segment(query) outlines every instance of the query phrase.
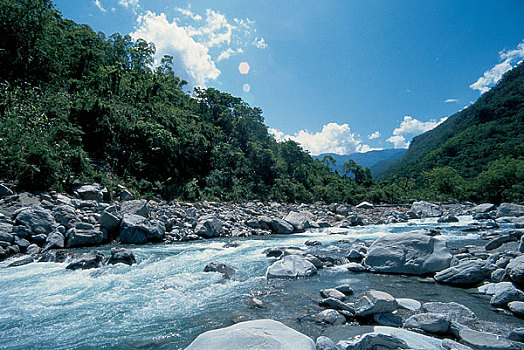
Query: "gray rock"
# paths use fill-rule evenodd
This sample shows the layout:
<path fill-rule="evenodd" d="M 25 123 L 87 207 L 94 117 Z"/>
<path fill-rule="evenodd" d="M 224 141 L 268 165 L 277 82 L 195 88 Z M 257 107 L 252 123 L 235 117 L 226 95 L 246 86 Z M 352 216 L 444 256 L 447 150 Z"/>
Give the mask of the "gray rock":
<path fill-rule="evenodd" d="M 308 227 L 309 229 L 310 225 L 309 218 L 304 214 L 293 211 L 292 211 L 283 219 L 286 221 L 291 224 L 294 228 L 295 233 L 296 232 L 304 232 Z"/>
<path fill-rule="evenodd" d="M 99 224 L 103 227 L 110 231 L 114 231 L 118 230 L 119 227 L 121 222 L 121 218 L 114 213 L 109 212 L 104 210 L 98 219 Z"/>
<path fill-rule="evenodd" d="M 307 240 L 305 243 L 306 246 L 319 246 L 323 244 L 319 241 L 315 240 Z"/>
<path fill-rule="evenodd" d="M 386 349 L 408 349 L 409 345 L 403 340 L 399 338 L 392 335 L 385 334 L 379 333 L 368 333 L 361 336 L 352 339 L 341 341 L 337 344 L 338 348 L 344 350 L 353 350 Z"/>
<path fill-rule="evenodd" d="M 55 249 L 59 249 L 64 248 L 65 244 L 65 239 L 63 235 L 57 230 L 55 230 L 48 235 L 43 250 Z"/>
<path fill-rule="evenodd" d="M 333 309 L 326 309 L 316 315 L 315 320 L 315 322 L 320 323 L 324 323 L 332 325 L 341 325 L 345 323 L 346 321 L 345 317 L 342 315 L 337 311 Z"/>
<path fill-rule="evenodd" d="M 35 244 L 31 244 L 27 247 L 26 252 L 27 254 L 34 255 L 40 253 L 41 250 L 39 246 Z"/>
<path fill-rule="evenodd" d="M 111 251 L 111 256 L 108 261 L 108 264 L 114 264 L 121 263 L 125 264 L 130 265 L 136 264 L 136 260 L 134 255 L 131 250 L 123 248 L 112 248 Z"/>
<path fill-rule="evenodd" d="M 39 233 L 46 234 L 52 232 L 56 225 L 55 219 L 52 215 L 51 211 L 38 206 L 30 207 L 23 208 L 18 211 L 16 218 L 16 222 L 20 224 L 24 225 L 31 229 L 34 233 L 39 234 Z"/>
<path fill-rule="evenodd" d="M 520 253 L 524 253 L 524 234 L 523 237 L 522 235 L 519 243 L 518 250 Z"/>
<path fill-rule="evenodd" d="M 356 262 L 360 263 L 365 257 L 365 255 L 359 251 L 355 249 L 352 249 L 348 255 L 347 257 L 350 262 Z"/>
<path fill-rule="evenodd" d="M 508 339 L 520 342 L 524 342 L 524 328 L 517 328 L 510 332 Z"/>
<path fill-rule="evenodd" d="M 351 262 L 347 264 L 344 264 L 348 271 L 360 273 L 361 272 L 365 272 L 369 270 L 364 266 L 363 265 L 358 263 Z"/>
<path fill-rule="evenodd" d="M 383 236 L 374 241 L 369 248 L 363 264 L 369 267 L 373 272 L 421 275 L 429 274 L 449 267 L 452 256 L 444 241 L 439 238 L 415 233 L 403 233 L 401 234 L 392 234 Z"/>
<path fill-rule="evenodd" d="M 400 316 L 393 313 L 381 313 L 377 314 L 373 314 L 374 321 L 381 325 L 385 326 L 398 327 L 402 327 L 403 323 L 403 321 L 401 317 Z"/>
<path fill-rule="evenodd" d="M 345 284 L 337 286 L 336 285 L 335 289 L 340 292 L 344 293 L 346 295 L 350 295 L 354 293 L 353 288 L 348 284 Z"/>
<path fill-rule="evenodd" d="M 213 215 L 207 215 L 200 218 L 195 228 L 195 234 L 207 238 L 217 237 L 221 234 L 223 230 L 221 221 Z"/>
<path fill-rule="evenodd" d="M 91 230 L 87 231 L 81 230 L 74 228 L 72 228 L 66 232 L 67 240 L 66 247 L 70 248 L 71 247 L 76 247 L 93 246 L 100 245 L 103 240 L 103 233 L 98 230 Z"/>
<path fill-rule="evenodd" d="M 419 217 L 438 217 L 442 216 L 442 211 L 438 205 L 423 201 L 419 201 L 412 204 L 410 211 L 414 213 Z"/>
<path fill-rule="evenodd" d="M 312 339 L 279 322 L 273 320 L 264 319 L 242 322 L 225 328 L 209 331 L 199 335 L 185 350 L 262 350 L 285 349 L 316 350 L 316 346 Z"/>
<path fill-rule="evenodd" d="M 140 200 L 131 200 L 121 203 L 121 210 L 120 210 L 122 214 L 130 214 L 137 215 L 145 217 L 148 217 L 150 210 L 148 203 L 148 201 L 143 199 L 138 199 Z"/>
<path fill-rule="evenodd" d="M 343 293 L 335 289 L 322 289 L 324 290 L 320 290 L 320 295 L 324 298 L 333 298 L 338 300 L 343 301 L 346 299 L 346 295 Z"/>
<path fill-rule="evenodd" d="M 522 317 L 524 317 L 524 302 L 521 298 L 521 300 L 509 302 L 508 305 L 508 307 L 512 313 L 513 313 L 517 316 Z"/>
<path fill-rule="evenodd" d="M 278 218 L 273 218 L 271 221 L 271 229 L 273 233 L 280 234 L 290 234 L 294 232 L 294 228 L 293 225 L 282 219 Z"/>
<path fill-rule="evenodd" d="M 7 185 L 1 184 L 0 185 L 0 198 L 2 197 L 9 196 L 13 194 L 13 191 L 6 186 Z"/>
<path fill-rule="evenodd" d="M 437 273 L 434 278 L 437 282 L 461 286 L 470 286 L 475 285 L 491 277 L 491 273 L 496 269 L 496 266 L 486 261 L 480 260 L 472 260 L 468 261 L 461 261 L 458 265 L 450 267 Z"/>
<path fill-rule="evenodd" d="M 102 266 L 105 259 L 105 255 L 97 251 L 91 251 L 91 252 L 83 254 L 81 258 L 73 262 L 66 266 L 66 269 L 72 270 L 97 268 Z"/>
<path fill-rule="evenodd" d="M 92 200 L 100 202 L 103 201 L 105 195 L 107 196 L 108 192 L 107 189 L 99 184 L 95 183 L 91 185 L 84 185 L 79 187 L 74 190 L 75 195 L 79 197 L 80 199 L 85 200 Z"/>
<path fill-rule="evenodd" d="M 316 350 L 338 350 L 335 343 L 329 338 L 325 336 L 319 336 L 316 340 Z"/>
<path fill-rule="evenodd" d="M 372 290 L 363 293 L 359 296 L 354 304 L 355 314 L 362 317 L 368 316 L 379 313 L 388 313 L 393 311 L 397 309 L 398 304 L 394 298 L 390 294 L 380 291 Z"/>
<path fill-rule="evenodd" d="M 488 212 L 496 209 L 496 207 L 494 204 L 490 203 L 482 203 L 471 209 L 471 212 L 476 213 L 486 213 Z"/>
<path fill-rule="evenodd" d="M 458 333 L 458 337 L 461 341 L 467 345 L 479 350 L 510 350 L 515 349 L 514 344 L 512 341 L 505 339 L 498 335 L 493 334 L 486 332 L 481 332 L 473 330 L 467 328 L 463 328 Z"/>
<path fill-rule="evenodd" d="M 223 275 L 226 279 L 230 279 L 235 275 L 236 271 L 235 269 L 230 266 L 223 263 L 217 263 L 213 262 L 206 265 L 203 271 L 206 272 L 218 272 L 223 274 Z"/>
<path fill-rule="evenodd" d="M 501 291 L 514 289 L 514 287 L 512 282 L 500 282 L 498 283 L 490 283 L 482 285 L 477 288 L 478 292 L 482 294 L 491 295 L 491 296 L 501 292 Z"/>
<path fill-rule="evenodd" d="M 524 255 L 515 258 L 510 261 L 506 268 L 506 270 L 512 281 L 513 281 L 519 285 L 524 287 Z"/>
<path fill-rule="evenodd" d="M 289 278 L 308 277 L 316 274 L 317 270 L 315 266 L 310 262 L 301 256 L 297 255 L 287 255 L 281 259 L 276 261 L 270 266 L 268 268 L 266 272 L 266 279 L 277 278 Z"/>
<path fill-rule="evenodd" d="M 319 303 L 320 306 L 332 308 L 338 310 L 347 311 L 351 313 L 352 315 L 354 312 L 354 308 L 349 304 L 343 302 L 337 299 L 331 298 L 322 299 Z"/>
<path fill-rule="evenodd" d="M 70 205 L 66 205 L 64 204 L 53 208 L 53 215 L 57 223 L 58 223 L 66 227 L 71 227 L 72 222 L 76 221 L 78 220 L 77 213 L 76 214 L 75 208 Z"/>
<path fill-rule="evenodd" d="M 422 304 L 418 301 L 413 299 L 405 298 L 396 298 L 399 308 L 401 308 L 406 309 L 411 311 L 415 311 L 419 310 L 422 306 Z"/>
<path fill-rule="evenodd" d="M 518 301 L 524 301 L 524 292 L 516 288 L 512 285 L 511 287 L 499 291 L 493 295 L 490 301 L 491 305 L 498 308 L 504 308 L 508 306 L 508 303 Z"/>
<path fill-rule="evenodd" d="M 0 231 L 0 241 L 6 242 L 10 242 L 9 243 L 13 241 L 14 237 L 12 234 L 5 232 Z"/>
<path fill-rule="evenodd" d="M 0 248 L 0 261 L 2 261 L 6 259 L 7 257 L 7 253 L 5 249 L 1 247 Z"/>
<path fill-rule="evenodd" d="M 27 240 L 23 238 L 17 237 L 19 236 L 14 236 L 13 244 L 15 244 L 19 247 L 21 251 L 26 251 L 27 248 L 31 243 Z"/>
<path fill-rule="evenodd" d="M 24 255 L 26 256 L 19 257 L 12 260 L 8 263 L 6 267 L 16 267 L 21 266 L 34 262 L 34 258 L 33 257 L 29 255 Z"/>
<path fill-rule="evenodd" d="M 506 235 L 502 235 L 491 240 L 485 245 L 485 250 L 487 251 L 495 249 L 500 247 L 502 244 L 513 241 L 516 241 L 516 237 L 513 236 L 513 235 L 507 234 Z"/>
<path fill-rule="evenodd" d="M 496 215 L 497 213 L 497 217 L 513 216 L 516 217 L 524 216 L 524 206 L 512 203 L 502 203 L 497 210 Z"/>
<path fill-rule="evenodd" d="M 458 218 L 450 214 L 448 214 L 440 217 L 437 221 L 437 222 L 442 223 L 450 223 L 459 222 Z"/>
<path fill-rule="evenodd" d="M 421 314 L 417 314 L 410 317 L 405 321 L 403 326 L 406 328 L 410 328 L 421 329 L 429 333 L 438 334 L 444 334 L 448 333 L 450 326 L 450 317 L 442 314 L 434 313 L 423 313 Z"/>
<path fill-rule="evenodd" d="M 510 279 L 509 276 L 504 268 L 499 268 L 492 272 L 491 277 L 491 282 L 496 283 L 498 283 L 511 280 Z"/>
<path fill-rule="evenodd" d="M 125 214 L 121 222 L 119 238 L 121 243 L 128 244 L 143 244 L 149 241 L 158 241 L 164 238 L 165 232 L 165 227 L 163 223 L 157 220 L 147 220 L 142 216 L 131 214 Z"/>
<path fill-rule="evenodd" d="M 455 302 L 446 303 L 438 302 L 429 302 L 423 304 L 423 310 L 430 313 L 435 313 L 442 314 L 448 316 L 451 321 L 460 322 L 467 322 L 476 320 L 478 318 L 476 316 L 470 309 L 463 305 Z"/>
<path fill-rule="evenodd" d="M 265 305 L 260 299 L 253 297 L 248 303 L 249 306 L 255 308 L 259 308 L 259 309 L 267 307 Z"/>
<path fill-rule="evenodd" d="M 365 201 L 363 202 L 362 202 L 355 207 L 358 209 L 373 209 L 374 207 L 375 206 L 371 203 Z"/>

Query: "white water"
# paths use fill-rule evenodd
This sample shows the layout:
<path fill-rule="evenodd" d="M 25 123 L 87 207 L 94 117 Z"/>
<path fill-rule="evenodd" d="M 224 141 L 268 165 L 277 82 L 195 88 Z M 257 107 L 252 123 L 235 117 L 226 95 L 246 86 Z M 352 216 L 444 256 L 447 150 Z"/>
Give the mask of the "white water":
<path fill-rule="evenodd" d="M 265 270 L 273 260 L 262 254 L 264 248 L 281 246 L 303 246 L 307 239 L 321 240 L 324 248 L 343 238 L 371 239 L 390 233 L 440 226 L 447 239 L 465 238 L 465 234 L 456 229 L 470 223 L 464 216 L 458 224 L 437 224 L 435 219 L 414 220 L 407 224 L 375 225 L 341 230 L 333 229 L 301 234 L 239 239 L 240 247 L 224 249 L 223 244 L 233 239 L 224 239 L 165 245 L 130 246 L 139 264 L 132 266 L 119 264 L 98 269 L 73 271 L 65 269 L 66 263 L 37 263 L 11 268 L 0 268 L 0 348 L 18 349 L 37 348 L 41 349 L 140 348 L 162 347 L 167 348 L 182 348 L 203 331 L 229 325 L 234 311 L 245 311 L 251 294 L 272 289 L 272 293 L 278 295 L 279 291 L 264 279 Z M 224 280 L 220 273 L 202 273 L 205 265 L 213 261 L 231 264 L 238 272 L 233 280 Z M 310 280 L 320 287 L 330 273 L 345 277 L 348 273 L 340 269 L 324 269 L 323 275 Z M 352 283 L 366 276 L 352 277 Z M 101 247 L 100 251 L 108 253 L 109 247 Z M 292 281 L 280 283 L 298 283 Z"/>

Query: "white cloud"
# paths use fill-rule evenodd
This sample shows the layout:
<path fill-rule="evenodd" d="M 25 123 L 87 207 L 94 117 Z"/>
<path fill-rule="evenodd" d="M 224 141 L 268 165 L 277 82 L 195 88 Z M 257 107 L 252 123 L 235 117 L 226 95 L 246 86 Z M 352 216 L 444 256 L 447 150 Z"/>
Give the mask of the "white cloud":
<path fill-rule="evenodd" d="M 394 148 L 409 148 L 409 142 L 405 138 L 409 136 L 411 138 L 415 136 L 430 130 L 434 128 L 442 123 L 447 120 L 447 117 L 442 117 L 439 121 L 433 120 L 427 122 L 423 122 L 416 119 L 410 116 L 405 116 L 399 127 L 394 129 L 392 136 L 386 140 L 394 145 Z"/>
<path fill-rule="evenodd" d="M 455 103 L 459 101 L 458 99 L 447 99 L 443 102 L 446 103 Z"/>
<path fill-rule="evenodd" d="M 227 48 L 227 49 L 221 52 L 217 58 L 217 62 L 221 62 L 220 61 L 229 59 L 232 55 L 239 53 L 243 53 L 243 49 L 241 48 L 234 50 L 231 48 Z"/>
<path fill-rule="evenodd" d="M 184 27 L 179 27 L 175 20 L 169 23 L 164 12 L 158 15 L 148 10 L 144 15 L 139 16 L 137 20 L 138 25 L 135 31 L 129 35 L 134 39 L 141 38 L 149 42 L 154 42 L 157 50 L 155 58 L 156 65 L 165 54 L 170 54 L 176 57 L 175 61 L 179 61 L 182 67 L 190 77 L 193 83 L 197 86 L 205 86 L 206 81 L 217 79 L 221 72 L 216 66 L 209 53 L 209 49 L 203 44 L 195 41 Z"/>
<path fill-rule="evenodd" d="M 524 59 L 524 41 L 517 45 L 516 49 L 507 51 L 503 51 L 499 52 L 499 58 L 502 62 L 496 65 L 489 70 L 484 72 L 483 76 L 479 78 L 476 82 L 470 85 L 470 89 L 477 90 L 482 94 L 488 91 L 495 84 L 500 80 L 503 74 L 510 70 Z"/>
<path fill-rule="evenodd" d="M 259 39 L 257 38 L 256 37 L 254 42 L 256 47 L 260 49 L 266 49 L 268 46 L 263 37 Z"/>
<path fill-rule="evenodd" d="M 372 150 L 377 150 L 380 148 L 373 148 L 361 142 L 356 134 L 352 132 L 348 124 L 329 123 L 324 125 L 321 131 L 316 133 L 305 130 L 300 130 L 292 136 L 286 135 L 282 132 L 275 129 L 269 128 L 269 132 L 278 142 L 292 140 L 299 144 L 313 155 L 316 155 L 324 153 L 347 154 L 358 152 L 366 152 Z"/>
<path fill-rule="evenodd" d="M 379 131 L 377 131 L 373 132 L 370 136 L 369 134 L 368 139 L 370 139 L 370 140 L 379 138 L 381 135 Z"/>
<path fill-rule="evenodd" d="M 408 148 L 409 146 L 409 142 L 407 142 L 404 136 L 400 135 L 395 135 L 393 136 L 392 136 L 385 141 L 392 143 L 393 143 L 395 149 L 404 148 Z"/>
<path fill-rule="evenodd" d="M 127 9 L 130 9 L 136 12 L 136 10 L 140 7 L 139 2 L 139 0 L 119 0 L 118 3 L 121 6 Z"/>
<path fill-rule="evenodd" d="M 360 153 L 364 153 L 372 151 L 376 151 L 383 150 L 383 148 L 375 148 L 368 146 L 370 145 L 362 144 L 359 150 L 357 151 Z"/>
<path fill-rule="evenodd" d="M 100 1 L 101 0 L 95 0 L 94 2 L 95 6 L 97 6 L 100 11 L 103 12 L 107 12 L 107 11 L 102 5 Z"/>
<path fill-rule="evenodd" d="M 198 14 L 193 14 L 190 9 L 187 9 L 177 8 L 175 9 L 183 15 L 190 18 L 195 21 L 199 21 L 202 20 L 202 16 Z"/>

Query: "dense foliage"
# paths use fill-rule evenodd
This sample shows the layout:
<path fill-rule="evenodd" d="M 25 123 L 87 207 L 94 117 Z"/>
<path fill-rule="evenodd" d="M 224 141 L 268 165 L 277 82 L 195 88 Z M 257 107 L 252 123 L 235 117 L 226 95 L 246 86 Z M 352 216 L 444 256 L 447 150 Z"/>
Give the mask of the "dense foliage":
<path fill-rule="evenodd" d="M 317 200 L 354 202 L 363 198 L 371 181 L 364 170 L 355 164 L 350 164 L 344 177 L 334 173 L 319 160 L 314 160 L 294 142 L 278 143 L 269 135 L 260 109 L 251 107 L 240 99 L 211 88 L 185 92 L 186 82 L 177 77 L 173 69 L 173 57 L 165 56 L 160 65 L 153 68 L 154 44 L 117 34 L 107 37 L 102 33 L 96 33 L 88 26 L 64 19 L 49 0 L 0 0 L 0 79 L 1 85 L 0 108 L 0 179 L 15 181 L 20 189 L 37 190 L 51 188 L 69 190 L 75 181 L 101 181 L 112 188 L 121 182 L 141 194 L 159 194 L 166 198 L 233 200 L 259 199 L 285 201 L 310 201 Z"/>

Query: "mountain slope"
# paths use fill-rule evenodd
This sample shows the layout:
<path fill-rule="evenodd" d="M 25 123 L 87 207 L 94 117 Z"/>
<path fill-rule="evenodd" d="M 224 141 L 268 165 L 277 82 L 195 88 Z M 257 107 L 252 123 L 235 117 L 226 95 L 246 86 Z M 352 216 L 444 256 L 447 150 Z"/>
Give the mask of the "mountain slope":
<path fill-rule="evenodd" d="M 335 165 L 331 166 L 331 168 L 340 172 L 342 171 L 342 167 L 344 163 L 351 159 L 364 168 L 370 168 L 370 169 L 374 175 L 373 169 L 378 170 L 380 169 L 380 165 L 377 169 L 377 165 L 384 161 L 392 161 L 398 159 L 404 155 L 406 151 L 405 149 L 386 149 L 382 150 L 379 150 L 362 153 L 354 153 L 347 155 L 340 155 L 332 153 L 325 153 L 313 157 L 321 160 L 323 157 L 328 155 L 333 157 L 336 161 Z"/>
<path fill-rule="evenodd" d="M 450 117 L 436 128 L 414 138 L 406 154 L 394 165 L 387 172 L 386 177 L 418 177 L 425 171 L 439 167 L 449 166 L 457 170 L 460 175 L 466 178 L 474 178 L 481 172 L 487 169 L 490 163 L 504 157 L 516 158 L 523 156 L 524 144 L 524 64 L 521 63 L 511 71 L 507 72 L 498 84 L 478 99 L 476 103 Z"/>

